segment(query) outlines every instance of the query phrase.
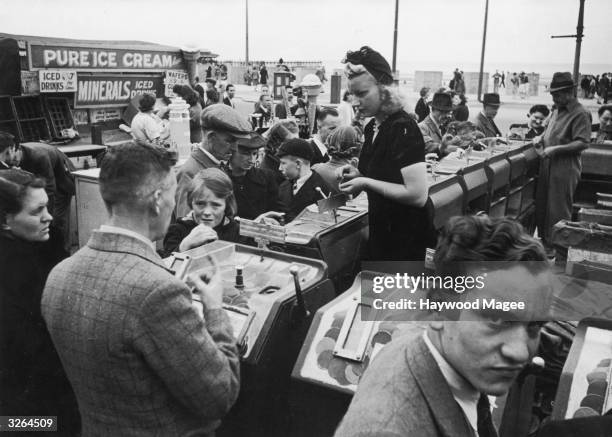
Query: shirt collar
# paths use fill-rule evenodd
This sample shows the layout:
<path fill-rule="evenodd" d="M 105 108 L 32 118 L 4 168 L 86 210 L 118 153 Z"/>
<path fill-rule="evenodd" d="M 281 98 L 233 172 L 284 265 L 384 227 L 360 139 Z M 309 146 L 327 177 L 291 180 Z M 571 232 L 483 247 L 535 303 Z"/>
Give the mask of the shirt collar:
<path fill-rule="evenodd" d="M 156 249 L 155 243 L 146 237 L 134 231 L 125 228 L 109 225 L 101 225 L 99 230 L 100 232 L 120 234 L 132 237 L 141 241 L 145 243 L 155 251 Z"/>
<path fill-rule="evenodd" d="M 315 134 L 313 137 L 313 141 L 314 143 L 320 151 L 324 157 L 327 152 L 327 148 L 323 142 L 321 140 L 319 134 Z"/>
<path fill-rule="evenodd" d="M 301 188 L 312 175 L 313 174 L 312 170 L 309 170 L 309 172 L 303 176 L 294 181 L 293 185 L 294 189 L 294 195 Z"/>
<path fill-rule="evenodd" d="M 197 147 L 216 165 L 220 165 L 221 163 L 222 162 L 215 157 L 208 151 L 203 147 L 202 143 L 199 143 L 201 144 Z"/>
<path fill-rule="evenodd" d="M 477 431 L 477 407 L 480 394 L 467 380 L 456 371 L 440 353 L 430 340 L 426 330 L 423 334 L 424 341 L 430 351 L 450 389 L 453 396 L 461 408 L 473 429 Z"/>

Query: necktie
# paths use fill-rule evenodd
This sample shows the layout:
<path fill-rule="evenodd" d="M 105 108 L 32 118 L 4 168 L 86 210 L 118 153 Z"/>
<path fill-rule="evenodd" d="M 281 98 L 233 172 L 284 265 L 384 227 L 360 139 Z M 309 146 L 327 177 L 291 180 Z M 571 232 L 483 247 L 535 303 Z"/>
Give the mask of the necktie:
<path fill-rule="evenodd" d="M 487 395 L 481 394 L 480 398 L 477 405 L 477 431 L 479 437 L 499 437 L 493 423 L 490 408 L 490 404 Z"/>

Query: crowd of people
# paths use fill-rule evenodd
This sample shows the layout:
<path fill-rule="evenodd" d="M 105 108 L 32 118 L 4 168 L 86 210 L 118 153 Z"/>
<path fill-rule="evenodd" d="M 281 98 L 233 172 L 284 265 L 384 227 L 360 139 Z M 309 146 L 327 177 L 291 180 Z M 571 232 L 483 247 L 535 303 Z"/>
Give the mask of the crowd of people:
<path fill-rule="evenodd" d="M 461 149 L 506 138 L 494 122 L 501 105 L 499 93 L 484 94 L 482 110 L 469 121 L 462 71 L 456 70 L 450 89 L 437 90 L 429 101 L 429 89 L 423 89 L 414 114 L 404 111 L 406 101 L 395 83 L 389 63 L 376 51 L 366 46 L 345 55 L 348 89 L 339 108 L 316 108 L 316 132 L 303 139 L 294 116 L 300 111 L 300 91 L 286 87 L 287 104 L 273 106 L 264 65 L 257 71 L 262 94 L 254 108 L 256 114 L 280 119 L 262 134 L 233 106 L 234 86 L 228 85 L 220 96 L 211 77 L 193 87 L 180 85 L 172 89 L 189 104 L 192 153 L 175 174 L 173 157 L 162 145 L 167 137 L 152 114 L 155 98 L 144 96 L 132 125 L 133 143 L 110 148 L 101 163 L 99 185 L 110 218 L 83 247 L 69 258 L 61 235 L 66 222 L 63 199 L 75 192 L 65 180 L 69 162 L 42 145 L 31 148 L 0 132 L 0 264 L 7 271 L 2 288 L 2 414 L 60 416 L 60 431 L 70 436 L 81 426 L 82 435 L 212 435 L 238 396 L 240 387 L 240 363 L 230 321 L 221 306 L 223 289 L 218 275 L 188 277 L 189 286 L 168 273 L 161 257 L 219 240 L 243 243 L 235 217 L 278 224 L 290 223 L 306 207 L 331 194 L 368 195 L 368 261 L 424 261 L 427 248 L 437 247 L 434 261 L 438 273 L 449 273 L 450 265 L 459 261 L 516 261 L 509 271 L 489 271 L 489 275 L 511 289 L 520 281 L 525 299 L 543 298 L 544 269 L 529 270 L 519 264 L 523 261 L 547 261 L 552 225 L 571 216 L 572 196 L 580 176 L 580 154 L 591 140 L 592 116 L 575 98 L 575 85 L 570 73 L 555 73 L 549 89 L 554 106 L 533 105 L 518 137 L 529 140 L 542 158 L 537 198 L 538 240 L 512 220 L 470 216 L 453 218 L 437 236 L 426 206 L 428 191 L 426 159 L 440 159 Z M 540 323 L 498 324 L 480 315 L 474 324 L 464 325 L 449 321 L 434 321 L 417 340 L 392 342 L 367 371 L 336 435 L 495 435 L 486 395 L 503 395 L 537 351 Z M 597 142 L 612 140 L 612 106 L 601 106 Z M 190 287 L 202 297 L 203 318 L 192 308 Z M 155 251 L 156 240 L 164 240 L 161 254 Z"/>

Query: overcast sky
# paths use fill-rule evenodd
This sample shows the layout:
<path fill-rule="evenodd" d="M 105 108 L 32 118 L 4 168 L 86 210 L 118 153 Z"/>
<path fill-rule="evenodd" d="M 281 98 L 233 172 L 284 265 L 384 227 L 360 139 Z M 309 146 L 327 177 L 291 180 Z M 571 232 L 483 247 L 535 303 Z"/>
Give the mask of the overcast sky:
<path fill-rule="evenodd" d="M 219 54 L 221 59 L 245 59 L 245 0 L 0 0 L 0 29 L 7 33 L 91 39 L 135 39 L 179 46 L 199 46 Z M 365 43 L 380 51 L 391 61 L 395 0 L 249 0 L 250 59 L 321 60 L 329 64 L 339 62 L 347 49 L 356 49 Z M 551 39 L 550 35 L 575 34 L 580 0 L 490 0 L 486 55 L 488 68 L 507 65 L 547 63 L 567 64 L 570 70 L 573 62 L 575 39 Z M 400 0 L 398 51 L 398 68 L 403 71 L 466 63 L 477 66 L 480 58 L 485 0 Z M 612 65 L 612 0 L 586 0 L 584 38 L 582 48 L 582 63 Z"/>

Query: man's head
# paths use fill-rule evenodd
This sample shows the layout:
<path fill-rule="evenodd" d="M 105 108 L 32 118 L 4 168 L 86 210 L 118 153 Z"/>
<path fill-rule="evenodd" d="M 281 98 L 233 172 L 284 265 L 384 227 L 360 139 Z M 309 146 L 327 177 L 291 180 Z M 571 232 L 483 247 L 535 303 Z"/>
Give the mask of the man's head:
<path fill-rule="evenodd" d="M 528 119 L 529 117 L 528 125 L 530 128 L 539 129 L 543 127 L 544 122 L 550 113 L 549 109 L 546 105 L 538 104 L 531 107 L 529 112 Z"/>
<path fill-rule="evenodd" d="M 293 99 L 293 88 L 291 85 L 287 85 L 288 86 L 285 86 L 287 99 L 290 103 Z"/>
<path fill-rule="evenodd" d="M 111 217 L 118 215 L 129 216 L 146 220 L 151 233 L 151 240 L 163 238 L 168 227 L 175 204 L 176 178 L 172 167 L 176 162 L 164 148 L 147 146 L 130 143 L 110 148 L 106 153 L 101 165 L 99 180 L 99 187 L 102 198 Z"/>
<path fill-rule="evenodd" d="M 260 149 L 265 146 L 266 141 L 260 134 L 253 132 L 250 139 L 239 139 L 236 145 L 236 149 L 232 154 L 230 161 L 231 169 L 233 174 L 238 175 L 244 174 L 247 171 L 254 167 L 258 157 Z"/>
<path fill-rule="evenodd" d="M 228 161 L 232 152 L 235 148 L 238 139 L 250 139 L 252 131 L 252 126 L 239 112 L 227 105 L 221 104 L 215 104 L 205 108 L 202 112 L 201 117 L 201 123 L 204 135 L 202 144 L 204 148 L 216 158 L 221 161 Z"/>
<path fill-rule="evenodd" d="M 270 109 L 272 105 L 272 99 L 270 95 L 266 93 L 267 94 L 261 94 L 259 100 L 260 105 L 266 108 Z"/>
<path fill-rule="evenodd" d="M 232 99 L 234 98 L 235 94 L 235 88 L 233 84 L 228 84 L 226 87 L 226 91 L 229 98 Z"/>
<path fill-rule="evenodd" d="M 603 105 L 598 109 L 598 113 L 600 124 L 600 130 L 607 132 L 612 132 L 612 105 Z"/>
<path fill-rule="evenodd" d="M 208 90 L 214 90 L 216 85 L 216 80 L 215 80 L 211 78 L 207 78 L 205 81 L 207 91 Z"/>
<path fill-rule="evenodd" d="M 13 135 L 7 132 L 0 131 L 0 161 L 4 162 L 10 166 L 17 166 L 20 164 L 22 156 L 22 152 L 18 142 Z"/>
<path fill-rule="evenodd" d="M 266 85 L 262 85 L 261 87 L 261 91 L 262 95 L 268 95 L 270 94 L 269 89 L 270 88 Z"/>
<path fill-rule="evenodd" d="M 431 105 L 432 112 L 432 116 L 439 125 L 444 125 L 448 123 L 452 118 L 452 114 L 453 108 L 452 99 L 451 95 L 447 93 L 438 92 L 434 94 Z"/>
<path fill-rule="evenodd" d="M 549 304 L 550 293 L 549 272 L 544 249 L 538 241 L 526 233 L 520 225 L 508 219 L 491 219 L 485 216 L 453 217 L 443 231 L 435 255 L 436 274 L 443 277 L 481 278 L 482 287 L 474 287 L 460 294 L 452 290 L 433 291 L 429 298 L 446 301 L 480 302 L 479 309 L 458 310 L 451 321 L 442 316 L 430 322 L 428 337 L 452 367 L 480 392 L 496 396 L 505 393 L 523 368 L 535 355 L 539 340 L 540 322 L 533 321 L 544 313 Z M 506 312 L 492 308 L 484 308 L 484 302 L 493 299 L 500 302 L 523 302 L 526 310 L 519 312 Z"/>
<path fill-rule="evenodd" d="M 320 137 L 322 142 L 325 142 L 330 133 L 332 133 L 335 129 L 341 125 L 341 121 L 337 110 L 333 108 L 321 108 L 318 113 L 316 118 L 318 133 Z"/>
<path fill-rule="evenodd" d="M 488 93 L 483 95 L 483 111 L 486 117 L 491 118 L 489 119 L 494 119 L 498 112 L 500 105 L 500 99 L 499 94 L 493 93 Z"/>
<path fill-rule="evenodd" d="M 571 103 L 576 100 L 574 89 L 575 85 L 570 72 L 555 72 L 549 87 L 549 92 L 551 93 L 553 101 L 558 108 L 565 108 Z"/>
<path fill-rule="evenodd" d="M 150 94 L 147 93 L 142 95 L 139 102 L 139 110 L 144 113 L 152 111 L 155 105 L 156 101 L 156 99 L 154 95 Z"/>
<path fill-rule="evenodd" d="M 310 144 L 306 141 L 302 139 L 297 138 L 285 141 L 278 149 L 277 154 L 280 160 L 279 170 L 288 180 L 294 180 L 304 175 L 309 171 L 313 154 Z"/>

